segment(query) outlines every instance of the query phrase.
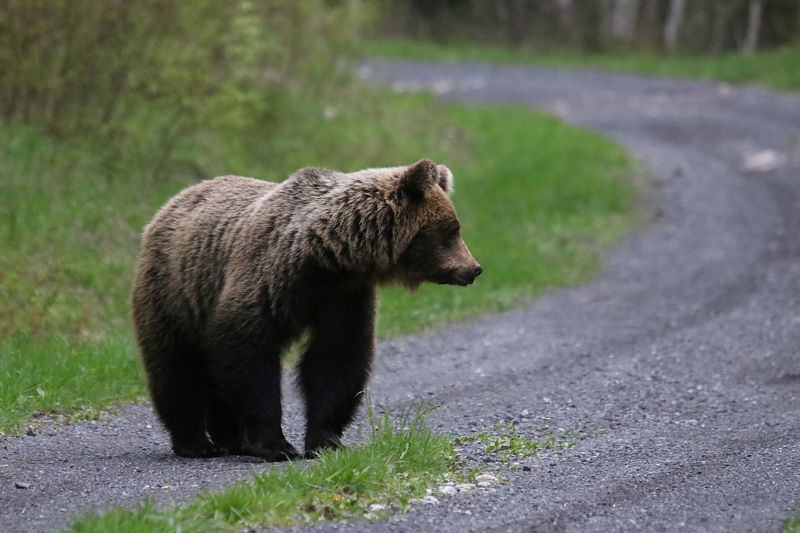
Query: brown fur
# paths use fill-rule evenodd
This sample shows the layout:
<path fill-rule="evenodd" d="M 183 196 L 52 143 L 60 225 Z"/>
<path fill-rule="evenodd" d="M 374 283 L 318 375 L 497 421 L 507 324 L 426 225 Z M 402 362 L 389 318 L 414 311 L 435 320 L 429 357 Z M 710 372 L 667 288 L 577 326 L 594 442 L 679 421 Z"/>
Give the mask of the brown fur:
<path fill-rule="evenodd" d="M 301 361 L 299 381 L 305 395 L 308 424 L 305 447 L 310 451 L 335 444 L 353 415 L 368 374 L 374 345 L 374 287 L 376 282 L 398 280 L 413 289 L 424 281 L 468 285 L 481 271 L 458 234 L 458 219 L 448 196 L 454 183 L 449 168 L 424 160 L 412 166 L 365 170 L 348 174 L 313 168 L 302 169 L 280 184 L 235 176 L 218 177 L 188 188 L 168 202 L 145 229 L 133 293 L 134 323 L 156 409 L 171 433 L 176 453 L 192 456 L 239 452 L 277 460 L 296 455 L 280 430 L 280 351 L 307 328 L 312 339 Z"/>

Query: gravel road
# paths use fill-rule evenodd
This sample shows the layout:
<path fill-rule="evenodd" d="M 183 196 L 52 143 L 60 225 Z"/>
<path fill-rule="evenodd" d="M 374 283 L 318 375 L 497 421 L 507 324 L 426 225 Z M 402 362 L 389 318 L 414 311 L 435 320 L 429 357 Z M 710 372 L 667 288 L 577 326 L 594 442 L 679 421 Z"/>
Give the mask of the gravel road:
<path fill-rule="evenodd" d="M 582 434 L 575 448 L 524 459 L 525 470 L 501 470 L 507 483 L 480 492 L 457 494 L 383 523 L 323 524 L 314 529 L 417 531 L 778 531 L 800 502 L 800 99 L 766 90 L 608 74 L 472 64 L 434 64 L 381 61 L 364 65 L 361 74 L 399 89 L 432 90 L 446 98 L 477 104 L 512 103 L 536 106 L 615 138 L 646 164 L 654 178 L 645 195 L 647 225 L 610 251 L 597 282 L 547 295 L 518 310 L 442 329 L 428 335 L 381 343 L 371 389 L 374 398 L 396 403 L 420 396 L 441 406 L 429 419 L 435 429 L 463 435 L 490 429 L 496 421 L 517 420 L 521 435 L 540 437 L 544 428 L 561 428 Z M 75 513 L 116 503 L 131 504 L 148 497 L 159 502 L 180 501 L 207 487 L 220 487 L 266 465 L 244 459 L 181 460 L 169 455 L 168 442 L 148 406 L 129 406 L 118 416 L 94 423 L 49 428 L 37 435 L 0 439 L 0 531 L 50 530 L 65 526 Z M 288 436 L 298 443 L 301 424 L 296 396 L 288 394 Z M 488 277 L 492 273 L 491 257 L 481 258 Z"/>

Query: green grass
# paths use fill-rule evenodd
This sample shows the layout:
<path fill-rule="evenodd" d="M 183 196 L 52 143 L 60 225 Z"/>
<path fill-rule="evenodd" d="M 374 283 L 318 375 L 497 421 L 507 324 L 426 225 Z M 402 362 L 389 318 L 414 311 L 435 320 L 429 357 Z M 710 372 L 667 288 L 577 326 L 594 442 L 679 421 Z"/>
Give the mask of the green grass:
<path fill-rule="evenodd" d="M 496 423 L 492 431 L 456 438 L 433 434 L 424 423 L 431 409 L 419 404 L 393 418 L 388 412 L 376 420 L 371 408 L 368 412 L 370 435 L 364 443 L 354 448 L 323 452 L 316 461 L 278 465 L 219 492 L 205 492 L 188 503 L 159 509 L 148 501 L 134 508 L 119 507 L 99 513 L 91 513 L 79 518 L 68 531 L 86 533 L 113 531 L 122 533 L 192 531 L 236 531 L 259 526 L 294 526 L 329 520 L 364 519 L 380 519 L 406 511 L 414 504 L 413 500 L 432 493 L 441 498 L 439 489 L 445 484 L 473 483 L 480 480 L 481 469 L 467 469 L 459 459 L 457 446 L 478 442 L 483 453 L 510 469 L 520 468 L 518 460 L 534 456 L 544 450 L 568 449 L 576 445 L 577 433 L 565 432 L 556 435 L 545 431 L 541 439 L 530 439 L 518 434 L 516 424 Z"/>
<path fill-rule="evenodd" d="M 572 432 L 563 432 L 559 435 L 555 435 L 547 430 L 541 439 L 532 439 L 519 435 L 516 423 L 497 423 L 492 432 L 482 432 L 467 436 L 458 437 L 455 441 L 457 445 L 474 442 L 481 444 L 483 453 L 496 457 L 503 463 L 510 466 L 515 461 L 536 455 L 542 450 L 551 450 L 561 448 L 570 448 L 574 446 L 576 434 Z"/>
<path fill-rule="evenodd" d="M 785 533 L 800 533 L 800 509 L 798 509 L 794 516 L 789 518 L 784 521 L 783 525 Z"/>
<path fill-rule="evenodd" d="M 127 335 L 117 337 L 109 337 L 97 342 L 74 341 L 56 337 L 48 337 L 39 342 L 4 342 L 0 365 L 0 427 L 11 429 L 21 423 L 43 416 L 51 416 L 56 414 L 65 419 L 92 418 L 105 407 L 123 400 L 133 400 L 144 397 L 143 380 L 133 344 Z"/>
<path fill-rule="evenodd" d="M 99 514 L 91 514 L 78 519 L 70 530 L 79 533 L 101 532 L 148 533 L 184 531 L 236 531 L 261 525 L 289 526 L 307 524 L 322 520 L 363 518 L 373 504 L 386 504 L 386 511 L 369 514 L 367 518 L 376 518 L 383 514 L 401 511 L 409 507 L 412 498 L 423 496 L 428 488 L 435 487 L 448 477 L 458 476 L 455 466 L 456 455 L 449 438 L 432 434 L 424 424 L 426 410 L 416 408 L 393 421 L 388 414 L 378 419 L 370 419 L 371 435 L 365 443 L 355 448 L 324 452 L 315 461 L 277 466 L 217 493 L 207 492 L 187 504 L 159 510 L 149 502 L 135 509 L 118 508 Z"/>
<path fill-rule="evenodd" d="M 21 125 L 0 124 L 0 277 L 0 431 L 17 431 L 39 414 L 62 413 L 92 414 L 117 403 L 144 398 L 144 387 L 129 326 L 128 295 L 140 229 L 166 199 L 203 175 L 236 173 L 278 180 L 302 165 L 321 165 L 344 170 L 409 163 L 427 155 L 450 165 L 456 176 L 455 203 L 463 223 L 464 238 L 486 271 L 472 288 L 425 286 L 414 295 L 394 286 L 380 292 L 379 337 L 415 332 L 446 322 L 514 306 L 545 289 L 589 279 L 597 264 L 598 251 L 620 234 L 631 221 L 632 191 L 624 177 L 630 170 L 626 155 L 617 145 L 596 135 L 569 127 L 552 118 L 520 108 L 472 108 L 438 105 L 425 96 L 401 96 L 355 90 L 332 104 L 300 100 L 286 102 L 296 120 L 278 126 L 280 134 L 266 142 L 257 117 L 241 117 L 235 125 L 215 124 L 193 135 L 174 139 L 166 152 L 157 119 L 143 112 L 121 139 L 58 140 Z"/>
<path fill-rule="evenodd" d="M 784 47 L 776 50 L 761 52 L 749 57 L 738 54 L 727 54 L 719 57 L 703 56 L 671 56 L 643 53 L 615 54 L 583 54 L 567 51 L 537 51 L 487 46 L 461 45 L 440 45 L 418 41 L 374 41 L 365 47 L 364 52 L 371 55 L 422 60 L 442 60 L 446 61 L 471 60 L 499 63 L 524 63 L 549 67 L 596 68 L 651 75 L 714 80 L 736 83 L 755 83 L 783 90 L 800 90 L 800 44 Z"/>

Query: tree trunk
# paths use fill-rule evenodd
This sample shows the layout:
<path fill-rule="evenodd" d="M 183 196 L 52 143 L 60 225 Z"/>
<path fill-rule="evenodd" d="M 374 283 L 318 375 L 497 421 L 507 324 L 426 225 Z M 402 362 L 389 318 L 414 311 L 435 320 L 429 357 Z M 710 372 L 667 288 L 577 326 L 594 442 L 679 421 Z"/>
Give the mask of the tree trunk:
<path fill-rule="evenodd" d="M 669 53 L 673 53 L 677 50 L 678 40 L 680 29 L 683 22 L 685 10 L 685 0 L 671 0 L 670 5 L 668 19 L 665 26 L 664 35 L 664 44 L 666 49 Z"/>
<path fill-rule="evenodd" d="M 505 26 L 507 31 L 507 39 L 512 46 L 520 46 L 523 36 L 520 24 L 518 7 L 516 0 L 496 0 L 494 3 L 496 20 Z"/>
<path fill-rule="evenodd" d="M 625 43 L 629 43 L 633 40 L 638 12 L 639 4 L 638 0 L 614 0 L 611 24 L 611 34 L 614 39 Z"/>
<path fill-rule="evenodd" d="M 561 33 L 568 36 L 573 46 L 579 47 L 581 43 L 580 29 L 577 24 L 574 0 L 556 0 L 558 11 L 559 25 Z"/>
<path fill-rule="evenodd" d="M 720 55 L 725 45 L 726 32 L 729 10 L 729 0 L 715 0 L 713 7 L 713 17 L 710 40 L 709 49 L 710 54 L 714 56 Z"/>
<path fill-rule="evenodd" d="M 598 18 L 598 33 L 603 44 L 606 45 L 611 41 L 613 35 L 612 30 L 615 0 L 600 0 L 599 4 L 600 10 L 600 15 Z"/>
<path fill-rule="evenodd" d="M 761 26 L 763 6 L 763 0 L 750 0 L 749 6 L 747 30 L 745 40 L 742 49 L 742 53 L 746 55 L 753 55 L 757 48 Z"/>
<path fill-rule="evenodd" d="M 638 30 L 638 41 L 650 48 L 657 48 L 659 44 L 659 31 L 661 24 L 659 18 L 659 0 L 645 0 L 642 9 L 641 21 Z"/>

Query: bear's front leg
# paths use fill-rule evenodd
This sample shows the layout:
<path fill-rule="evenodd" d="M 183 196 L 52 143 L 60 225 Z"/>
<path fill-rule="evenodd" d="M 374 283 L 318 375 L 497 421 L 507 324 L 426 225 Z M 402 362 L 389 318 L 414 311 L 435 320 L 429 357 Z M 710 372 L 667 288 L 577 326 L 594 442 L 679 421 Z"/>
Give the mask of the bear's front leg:
<path fill-rule="evenodd" d="M 367 382 L 374 350 L 374 325 L 375 303 L 374 286 L 358 286 L 334 289 L 324 300 L 315 315 L 311 331 L 311 339 L 299 363 L 298 382 L 305 398 L 307 422 L 305 441 L 305 457 L 313 457 L 320 449 L 341 447 L 341 437 L 346 426 L 351 422 L 358 407 Z"/>
<path fill-rule="evenodd" d="M 223 427 L 219 440 L 226 441 L 222 444 L 231 453 L 261 457 L 268 461 L 282 461 L 294 459 L 299 456 L 295 448 L 286 440 L 282 431 L 281 382 L 281 370 L 280 353 L 283 344 L 258 331 L 247 332 L 243 327 L 216 322 L 214 330 L 213 350 L 209 359 L 208 374 L 214 395 L 221 400 L 235 419 L 224 425 L 218 420 L 212 429 L 212 439 L 217 436 L 213 430 Z M 231 435 L 232 428 L 238 428 L 238 443 L 235 435 Z"/>

